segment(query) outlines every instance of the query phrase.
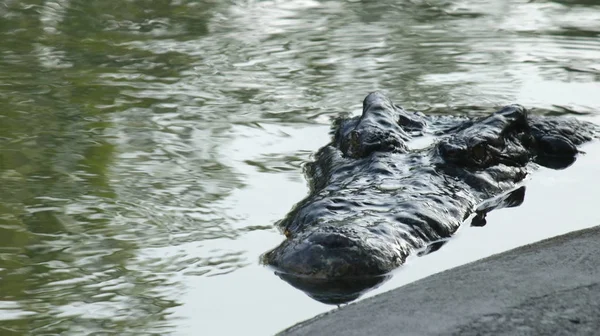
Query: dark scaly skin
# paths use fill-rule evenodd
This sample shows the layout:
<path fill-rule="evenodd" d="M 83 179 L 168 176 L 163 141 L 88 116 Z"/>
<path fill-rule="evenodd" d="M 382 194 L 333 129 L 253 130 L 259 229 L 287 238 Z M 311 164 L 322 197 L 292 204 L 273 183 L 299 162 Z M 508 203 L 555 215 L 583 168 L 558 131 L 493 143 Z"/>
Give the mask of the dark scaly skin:
<path fill-rule="evenodd" d="M 278 274 L 296 287 L 311 288 L 327 282 L 334 289 L 345 286 L 344 279 L 381 278 L 402 264 L 409 255 L 427 248 L 436 249 L 458 229 L 463 221 L 473 213 L 485 214 L 485 209 L 476 209 L 477 205 L 499 196 L 496 207 L 522 201 L 504 195 L 514 189 L 536 163 L 557 169 L 570 165 L 578 153 L 576 146 L 592 139 L 597 129 L 595 125 L 581 120 L 553 117 L 529 116 L 521 105 L 509 105 L 485 118 L 428 117 L 421 114 L 407 112 L 376 91 L 364 99 L 362 117 L 338 120 L 332 142 L 319 150 L 314 161 L 307 165 L 306 173 L 310 184 L 310 194 L 302 201 L 278 224 L 287 237 L 280 245 L 262 256 L 262 262 L 275 268 Z M 413 137 L 425 133 L 435 134 L 440 137 L 432 146 L 417 150 L 409 150 L 406 143 Z M 320 301 L 338 303 L 349 298 L 334 298 L 330 295 Z"/>

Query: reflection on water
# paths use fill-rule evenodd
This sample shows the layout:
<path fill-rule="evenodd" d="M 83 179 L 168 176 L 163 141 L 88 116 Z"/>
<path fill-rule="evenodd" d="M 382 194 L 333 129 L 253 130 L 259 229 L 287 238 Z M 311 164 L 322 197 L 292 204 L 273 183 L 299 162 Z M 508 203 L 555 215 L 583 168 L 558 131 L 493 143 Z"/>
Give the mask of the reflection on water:
<path fill-rule="evenodd" d="M 118 333 L 239 334 L 241 324 L 245 333 L 267 334 L 324 309 L 278 286 L 267 270 L 257 267 L 257 254 L 281 239 L 272 226 L 305 192 L 300 168 L 314 150 L 326 142 L 329 119 L 342 112 L 357 112 L 364 94 L 377 88 L 389 92 L 405 107 L 441 113 L 472 105 L 478 112 L 512 101 L 558 113 L 573 111 L 593 113 L 599 109 L 600 7 L 595 1 L 322 1 L 300 0 L 283 1 L 101 0 L 6 0 L 0 6 L 0 310 L 1 334 L 87 334 L 98 331 Z"/>
<path fill-rule="evenodd" d="M 373 276 L 366 277 L 329 279 L 295 276 L 290 274 L 275 272 L 276 275 L 294 287 L 304 292 L 309 296 L 317 301 L 328 304 L 340 305 L 355 300 L 360 297 L 363 293 L 376 287 L 391 277 L 391 275 Z"/>

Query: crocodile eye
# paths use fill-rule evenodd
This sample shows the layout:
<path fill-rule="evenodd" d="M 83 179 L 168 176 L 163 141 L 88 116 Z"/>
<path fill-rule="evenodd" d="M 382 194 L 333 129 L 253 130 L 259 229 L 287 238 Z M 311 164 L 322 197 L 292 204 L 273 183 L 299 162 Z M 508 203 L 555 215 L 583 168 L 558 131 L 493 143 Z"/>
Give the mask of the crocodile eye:
<path fill-rule="evenodd" d="M 290 238 L 291 234 L 291 233 L 287 228 L 284 232 L 284 234 L 286 238 Z"/>
<path fill-rule="evenodd" d="M 487 145 L 484 143 L 479 143 L 473 147 L 471 151 L 471 155 L 473 159 L 476 163 L 483 163 L 487 157 L 488 155 Z"/>

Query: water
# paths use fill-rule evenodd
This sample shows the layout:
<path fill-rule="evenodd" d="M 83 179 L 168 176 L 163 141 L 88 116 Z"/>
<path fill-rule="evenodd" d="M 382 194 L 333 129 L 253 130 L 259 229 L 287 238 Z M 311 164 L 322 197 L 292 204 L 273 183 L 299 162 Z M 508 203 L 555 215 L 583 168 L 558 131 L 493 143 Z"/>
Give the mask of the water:
<path fill-rule="evenodd" d="M 156 334 L 161 335 L 268 335 L 299 321 L 330 309 L 294 289 L 257 264 L 259 254 L 275 246 L 283 238 L 272 225 L 308 192 L 300 170 L 313 151 L 327 142 L 330 119 L 342 112 L 358 113 L 363 96 L 379 88 L 406 108 L 435 113 L 482 113 L 502 104 L 516 102 L 555 114 L 574 113 L 595 119 L 600 108 L 600 1 L 329 1 L 55 0 L 4 0 L 0 5 L 0 335 Z M 586 145 L 587 154 L 567 171 L 540 171 L 532 177 L 523 207 L 491 213 L 487 227 L 461 230 L 458 237 L 438 252 L 412 261 L 372 295 L 450 267 L 563 232 L 600 223 L 597 209 L 600 144 Z"/>

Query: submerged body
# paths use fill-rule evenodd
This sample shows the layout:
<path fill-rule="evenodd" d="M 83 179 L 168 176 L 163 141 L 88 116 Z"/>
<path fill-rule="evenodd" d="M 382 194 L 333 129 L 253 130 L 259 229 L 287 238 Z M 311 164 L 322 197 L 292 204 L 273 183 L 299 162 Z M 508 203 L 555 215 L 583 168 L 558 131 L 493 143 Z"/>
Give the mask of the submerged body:
<path fill-rule="evenodd" d="M 347 279 L 359 279 L 370 287 L 403 263 L 409 255 L 436 245 L 450 237 L 467 217 L 476 212 L 481 215 L 493 207 L 513 205 L 523 199 L 522 193 L 505 194 L 516 188 L 534 162 L 557 169 L 566 167 L 573 162 L 578 152 L 576 146 L 591 139 L 597 130 L 595 125 L 580 120 L 551 117 L 528 116 L 527 111 L 519 105 L 508 106 L 486 118 L 474 119 L 447 117 L 428 117 L 421 114 L 406 112 L 380 93 L 371 93 L 364 99 L 362 116 L 355 118 L 338 120 L 333 141 L 318 151 L 315 161 L 307 165 L 307 174 L 310 184 L 310 194 L 293 209 L 279 224 L 287 239 L 262 257 L 263 262 L 274 267 L 280 276 L 299 288 L 326 288 L 324 293 L 312 295 L 320 301 L 338 303 L 354 298 L 330 294 L 349 283 Z M 440 136 L 434 144 L 424 149 L 409 150 L 407 144 L 410 139 L 428 133 Z M 483 202 L 500 196 L 493 206 L 476 208 Z M 370 282 L 363 279 L 378 279 Z"/>

